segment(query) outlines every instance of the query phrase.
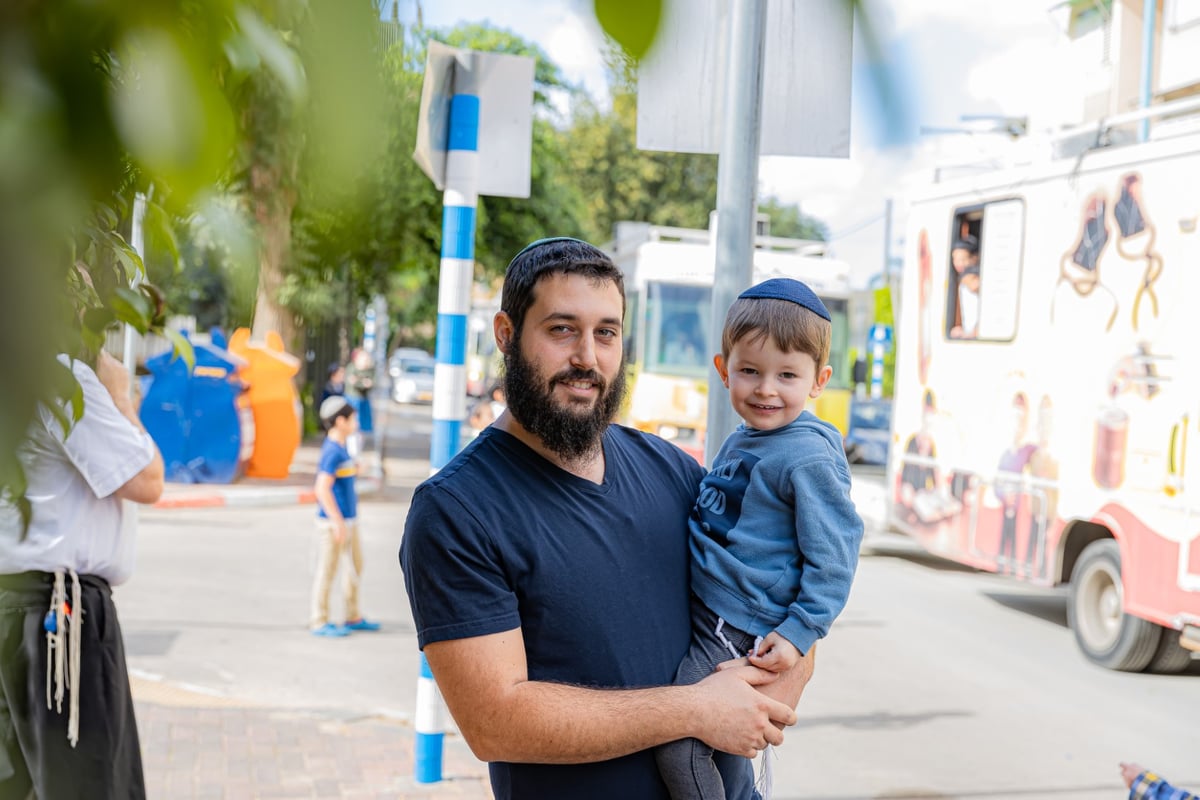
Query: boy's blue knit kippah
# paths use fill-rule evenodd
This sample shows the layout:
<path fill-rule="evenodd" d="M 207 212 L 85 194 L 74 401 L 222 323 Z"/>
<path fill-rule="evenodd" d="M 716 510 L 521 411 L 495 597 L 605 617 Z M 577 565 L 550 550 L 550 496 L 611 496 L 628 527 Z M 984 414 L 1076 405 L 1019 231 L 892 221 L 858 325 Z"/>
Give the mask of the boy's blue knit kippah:
<path fill-rule="evenodd" d="M 773 278 L 751 287 L 740 294 L 738 299 L 777 299 L 795 303 L 809 310 L 828 321 L 832 321 L 830 314 L 823 302 L 806 284 L 791 278 Z"/>

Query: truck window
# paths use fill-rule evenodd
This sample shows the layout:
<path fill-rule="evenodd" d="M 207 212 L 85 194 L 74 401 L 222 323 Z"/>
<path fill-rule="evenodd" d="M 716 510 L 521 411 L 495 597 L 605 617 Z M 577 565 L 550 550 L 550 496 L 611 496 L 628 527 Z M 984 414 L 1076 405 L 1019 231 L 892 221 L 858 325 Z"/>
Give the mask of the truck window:
<path fill-rule="evenodd" d="M 1009 341 L 1015 336 L 1019 293 L 1024 225 L 1024 202 L 1018 199 L 1007 199 L 956 210 L 952 222 L 947 288 L 946 337 L 953 340 Z"/>

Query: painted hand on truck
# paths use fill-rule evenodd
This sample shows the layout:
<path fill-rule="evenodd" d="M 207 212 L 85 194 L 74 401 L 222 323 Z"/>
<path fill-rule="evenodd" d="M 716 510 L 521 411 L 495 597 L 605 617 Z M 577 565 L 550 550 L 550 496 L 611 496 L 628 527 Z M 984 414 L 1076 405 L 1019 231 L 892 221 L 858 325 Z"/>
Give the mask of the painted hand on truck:
<path fill-rule="evenodd" d="M 1119 198 L 1114 207 L 1114 217 L 1120 232 L 1114 247 L 1122 258 L 1130 261 L 1145 260 L 1145 268 L 1142 281 L 1134 297 L 1132 316 L 1133 329 L 1138 330 L 1140 304 L 1144 298 L 1149 298 L 1154 316 L 1158 317 L 1158 305 L 1153 286 L 1162 273 L 1163 259 L 1154 249 L 1156 238 L 1156 227 L 1146 218 L 1141 191 L 1142 186 L 1141 175 L 1129 172 L 1120 179 Z M 1143 245 L 1141 252 L 1131 252 L 1127 249 L 1131 243 Z"/>
<path fill-rule="evenodd" d="M 1060 258 L 1060 275 L 1055 288 L 1065 282 L 1069 283 L 1079 297 L 1088 297 L 1098 288 L 1107 293 L 1113 302 L 1113 309 L 1105 329 L 1110 331 L 1117 317 L 1118 305 L 1115 295 L 1101 283 L 1099 270 L 1100 258 L 1110 238 L 1107 215 L 1108 204 L 1104 192 L 1098 191 L 1090 196 L 1084 205 L 1079 233 L 1075 245 Z M 1057 290 L 1051 305 L 1051 320 L 1053 322 Z"/>

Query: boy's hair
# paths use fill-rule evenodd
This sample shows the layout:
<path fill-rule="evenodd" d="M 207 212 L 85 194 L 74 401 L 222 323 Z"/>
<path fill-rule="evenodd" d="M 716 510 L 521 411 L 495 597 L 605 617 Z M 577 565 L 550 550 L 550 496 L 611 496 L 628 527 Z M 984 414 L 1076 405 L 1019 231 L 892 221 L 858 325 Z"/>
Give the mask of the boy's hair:
<path fill-rule="evenodd" d="M 331 430 L 337 419 L 352 416 L 355 412 L 353 405 L 342 395 L 333 395 L 323 400 L 318 413 L 322 427 L 326 431 Z"/>
<path fill-rule="evenodd" d="M 528 245 L 513 258 L 506 271 L 501 298 L 501 310 L 508 315 L 519 336 L 522 329 L 525 315 L 536 299 L 534 291 L 538 281 L 546 274 L 579 274 L 597 283 L 609 281 L 615 284 L 622 297 L 622 313 L 626 307 L 622 272 L 603 251 L 584 241 L 567 237 L 556 237 L 536 241 Z"/>
<path fill-rule="evenodd" d="M 806 353 L 812 357 L 818 370 L 825 366 L 830 354 L 832 330 L 830 322 L 807 308 L 789 300 L 755 297 L 739 297 L 731 306 L 726 316 L 722 338 L 722 351 L 724 358 L 728 358 L 735 344 L 746 338 L 753 342 L 767 337 L 783 351 Z"/>

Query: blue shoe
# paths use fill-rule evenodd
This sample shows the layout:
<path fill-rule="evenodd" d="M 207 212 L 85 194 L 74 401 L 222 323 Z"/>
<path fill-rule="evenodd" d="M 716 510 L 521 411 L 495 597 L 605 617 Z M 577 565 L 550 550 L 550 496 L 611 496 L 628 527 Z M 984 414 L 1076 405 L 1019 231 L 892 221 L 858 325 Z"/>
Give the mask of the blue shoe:
<path fill-rule="evenodd" d="M 349 635 L 349 631 L 346 626 L 338 625 L 331 623 L 327 623 L 319 627 L 312 629 L 311 633 L 316 636 L 323 637 L 344 637 Z"/>
<path fill-rule="evenodd" d="M 380 623 L 369 621 L 363 617 L 355 621 L 348 621 L 343 627 L 349 631 L 364 631 L 371 632 L 380 630 Z"/>

